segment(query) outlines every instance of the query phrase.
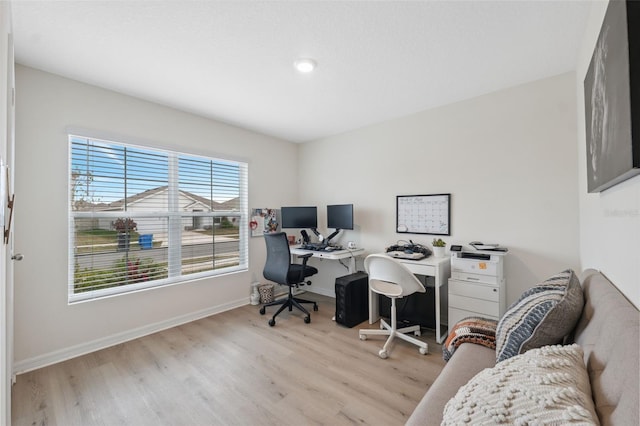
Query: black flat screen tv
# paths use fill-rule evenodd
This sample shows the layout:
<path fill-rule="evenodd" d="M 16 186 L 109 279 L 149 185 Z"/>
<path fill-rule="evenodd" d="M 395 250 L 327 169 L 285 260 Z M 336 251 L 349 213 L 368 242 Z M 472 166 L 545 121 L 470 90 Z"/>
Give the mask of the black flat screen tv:
<path fill-rule="evenodd" d="M 298 206 L 294 207 L 281 207 L 281 228 L 311 228 L 309 229 L 317 228 L 317 207 L 313 206 L 301 207 Z"/>
<path fill-rule="evenodd" d="M 353 215 L 353 204 L 345 204 L 341 205 L 327 205 L 327 227 L 335 229 L 351 230 L 354 228 Z"/>

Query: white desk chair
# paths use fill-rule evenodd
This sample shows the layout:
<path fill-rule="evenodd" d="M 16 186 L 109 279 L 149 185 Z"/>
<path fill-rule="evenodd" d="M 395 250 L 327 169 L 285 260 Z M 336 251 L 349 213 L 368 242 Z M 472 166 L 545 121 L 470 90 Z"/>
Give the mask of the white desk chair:
<path fill-rule="evenodd" d="M 380 318 L 380 329 L 365 329 L 359 330 L 359 336 L 361 340 L 366 340 L 368 335 L 389 335 L 384 347 L 379 352 L 379 356 L 384 359 L 388 357 L 390 344 L 396 336 L 418 346 L 420 354 L 426 354 L 428 350 L 427 343 L 406 334 L 413 332 L 415 336 L 420 336 L 420 326 L 418 325 L 397 329 L 396 299 L 416 293 L 426 291 L 422 284 L 406 266 L 385 254 L 371 254 L 365 260 L 364 265 L 369 277 L 369 287 L 371 291 L 389 297 L 391 301 L 391 325 Z"/>

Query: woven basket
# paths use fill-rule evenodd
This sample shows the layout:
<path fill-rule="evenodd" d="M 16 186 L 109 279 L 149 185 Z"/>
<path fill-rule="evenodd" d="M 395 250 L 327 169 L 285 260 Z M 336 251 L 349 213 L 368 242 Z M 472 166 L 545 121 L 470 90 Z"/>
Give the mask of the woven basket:
<path fill-rule="evenodd" d="M 263 284 L 258 287 L 258 288 L 260 295 L 260 302 L 264 304 L 265 303 L 269 303 L 273 301 L 274 299 L 274 285 L 272 284 Z"/>

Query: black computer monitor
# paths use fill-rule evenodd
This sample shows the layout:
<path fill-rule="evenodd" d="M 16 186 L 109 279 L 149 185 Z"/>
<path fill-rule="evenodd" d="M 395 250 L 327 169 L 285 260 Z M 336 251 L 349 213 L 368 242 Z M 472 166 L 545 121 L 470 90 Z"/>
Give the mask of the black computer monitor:
<path fill-rule="evenodd" d="M 351 230 L 354 228 L 353 217 L 353 204 L 345 204 L 341 205 L 327 205 L 327 227 L 335 229 Z"/>
<path fill-rule="evenodd" d="M 314 205 L 313 207 L 281 207 L 281 219 L 282 221 L 281 228 L 308 228 L 313 229 L 317 228 L 317 209 Z"/>

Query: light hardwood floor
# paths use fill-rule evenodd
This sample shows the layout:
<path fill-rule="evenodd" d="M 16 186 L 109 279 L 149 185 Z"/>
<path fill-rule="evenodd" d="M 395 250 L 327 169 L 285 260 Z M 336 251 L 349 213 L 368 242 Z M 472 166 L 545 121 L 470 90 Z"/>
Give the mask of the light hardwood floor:
<path fill-rule="evenodd" d="M 425 330 L 421 338 L 429 343 L 429 355 L 420 355 L 416 346 L 397 340 L 388 359 L 380 359 L 377 354 L 383 343 L 382 337 L 359 341 L 358 328 L 369 328 L 367 321 L 351 329 L 340 326 L 331 320 L 335 309 L 335 299 L 308 293 L 302 297 L 319 301 L 319 312 L 312 312 L 311 324 L 305 324 L 299 311 L 285 312 L 278 316 L 276 327 L 268 327 L 267 320 L 275 308 L 269 308 L 265 316 L 260 315 L 256 306 L 242 307 L 18 376 L 13 392 L 12 411 L 14 425 L 336 425 L 403 425 L 443 366 L 441 346 L 436 344 L 433 331 Z"/>

